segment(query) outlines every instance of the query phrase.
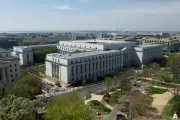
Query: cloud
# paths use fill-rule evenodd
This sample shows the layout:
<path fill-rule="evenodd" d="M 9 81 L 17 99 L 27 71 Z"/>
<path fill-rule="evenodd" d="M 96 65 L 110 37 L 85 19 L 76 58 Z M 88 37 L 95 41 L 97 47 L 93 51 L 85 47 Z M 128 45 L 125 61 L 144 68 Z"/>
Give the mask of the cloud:
<path fill-rule="evenodd" d="M 65 5 L 57 6 L 55 6 L 55 8 L 63 10 L 69 10 L 76 11 L 81 9 L 70 7 L 70 5 L 66 4 Z"/>

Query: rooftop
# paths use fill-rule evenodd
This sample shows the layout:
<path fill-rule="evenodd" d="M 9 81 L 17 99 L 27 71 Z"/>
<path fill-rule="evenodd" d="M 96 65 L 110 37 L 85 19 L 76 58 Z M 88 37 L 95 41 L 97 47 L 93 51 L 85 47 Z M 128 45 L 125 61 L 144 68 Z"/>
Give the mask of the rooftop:
<path fill-rule="evenodd" d="M 9 52 L 9 51 L 2 48 L 0 48 L 0 52 Z"/>
<path fill-rule="evenodd" d="M 48 56 L 51 56 L 59 58 L 70 59 L 82 57 L 94 56 L 97 55 L 109 53 L 120 52 L 122 51 L 120 50 L 112 50 L 108 51 L 95 51 L 89 52 L 79 53 L 68 55 L 70 54 L 62 55 L 58 53 L 48 54 Z"/>
<path fill-rule="evenodd" d="M 80 40 L 68 41 L 65 42 L 69 42 L 79 43 L 83 43 L 96 44 L 118 44 L 129 43 L 125 41 L 121 41 L 109 40 L 103 40 L 93 39 L 95 40 L 89 39 L 91 40 Z M 60 40 L 60 42 L 61 42 L 61 41 Z M 63 40 L 63 42 L 64 42 L 64 41 Z"/>
<path fill-rule="evenodd" d="M 45 46 L 49 47 L 47 46 L 53 46 L 58 44 L 46 44 L 44 45 L 35 45 L 23 46 L 14 46 L 14 47 L 23 49 L 24 48 L 39 47 Z"/>
<path fill-rule="evenodd" d="M 146 48 L 158 46 L 162 46 L 162 44 L 144 44 L 140 45 L 135 46 L 141 48 Z"/>

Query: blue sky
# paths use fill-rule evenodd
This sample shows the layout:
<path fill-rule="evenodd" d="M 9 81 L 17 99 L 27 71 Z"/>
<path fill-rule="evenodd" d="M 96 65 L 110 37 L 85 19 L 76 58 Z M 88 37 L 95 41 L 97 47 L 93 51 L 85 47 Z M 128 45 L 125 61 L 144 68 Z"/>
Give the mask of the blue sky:
<path fill-rule="evenodd" d="M 144 30 L 167 31 L 180 31 L 180 0 L 0 0 L 0 31 L 25 30 L 116 30 L 117 28 L 120 30 Z"/>

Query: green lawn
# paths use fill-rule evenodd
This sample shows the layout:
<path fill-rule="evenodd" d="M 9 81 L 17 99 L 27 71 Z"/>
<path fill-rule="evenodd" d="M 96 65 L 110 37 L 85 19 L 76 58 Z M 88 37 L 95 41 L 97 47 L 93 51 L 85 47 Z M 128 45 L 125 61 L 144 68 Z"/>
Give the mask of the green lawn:
<path fill-rule="evenodd" d="M 171 84 L 169 83 L 163 83 L 159 82 L 161 81 L 157 82 L 146 80 L 142 80 L 144 81 L 152 84 L 158 86 L 169 88 L 174 88 L 179 86 Z"/>
<path fill-rule="evenodd" d="M 162 94 L 166 92 L 168 90 L 166 89 L 158 88 L 154 87 L 150 87 L 148 90 L 149 94 Z"/>
<path fill-rule="evenodd" d="M 46 69 L 45 66 L 46 65 L 39 65 L 41 66 L 37 66 L 36 68 L 38 72 L 44 73 Z"/>
<path fill-rule="evenodd" d="M 172 120 L 173 113 L 171 112 L 173 107 L 173 105 L 177 104 L 175 103 L 180 103 L 180 101 L 178 101 L 173 98 L 170 100 L 169 101 L 167 105 L 166 105 L 162 113 L 162 116 L 167 120 Z"/>
<path fill-rule="evenodd" d="M 90 104 L 91 108 L 96 109 L 94 110 L 98 111 L 103 114 L 108 114 L 112 111 L 111 110 L 105 107 L 102 103 L 98 102 L 98 106 L 97 104 L 94 104 L 94 102 L 90 102 Z"/>
<path fill-rule="evenodd" d="M 154 85 L 165 87 L 170 88 L 174 88 L 178 86 L 176 85 L 166 83 L 157 83 Z"/>
<path fill-rule="evenodd" d="M 125 95 L 121 94 L 121 92 L 117 91 L 112 94 L 111 95 L 111 96 L 108 100 L 108 104 L 112 106 L 116 105 L 118 102 L 120 98 L 124 96 Z"/>
<path fill-rule="evenodd" d="M 42 65 L 34 66 L 32 66 L 29 70 L 29 72 L 36 75 L 41 75 L 38 73 L 45 73 L 45 65 L 43 63 Z"/>

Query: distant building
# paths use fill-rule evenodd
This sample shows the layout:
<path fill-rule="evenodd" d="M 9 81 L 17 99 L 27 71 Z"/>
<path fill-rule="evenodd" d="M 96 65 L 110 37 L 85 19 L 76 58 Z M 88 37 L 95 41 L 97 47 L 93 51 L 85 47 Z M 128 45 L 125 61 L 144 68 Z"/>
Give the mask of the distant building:
<path fill-rule="evenodd" d="M 63 51 L 67 51 L 71 52 L 77 50 L 96 51 L 97 50 L 119 50 L 125 47 L 131 48 L 132 47 L 136 45 L 136 43 L 134 42 L 117 41 L 109 40 L 100 40 L 96 39 L 94 40 L 84 40 L 68 41 L 59 41 L 59 45 L 58 43 L 57 48 Z"/>
<path fill-rule="evenodd" d="M 14 45 L 15 46 L 22 46 L 23 44 L 23 39 L 11 37 L 0 37 L 0 47 L 6 49 L 12 49 Z"/>
<path fill-rule="evenodd" d="M 161 44 L 167 45 L 166 46 L 165 48 L 164 51 L 169 51 L 167 50 L 172 51 L 179 51 L 180 47 L 180 41 L 177 39 L 173 39 L 171 40 L 167 38 L 161 38 L 159 39 L 155 38 L 151 38 L 145 37 L 141 39 L 137 39 L 138 42 L 142 44 L 145 43 Z"/>
<path fill-rule="evenodd" d="M 17 79 L 21 76 L 20 72 L 20 68 L 19 59 L 17 56 L 12 56 L 10 51 L 8 51 L 2 48 L 0 48 L 0 81 L 4 81 L 9 83 L 12 82 Z"/>
<path fill-rule="evenodd" d="M 17 55 L 19 57 L 20 61 L 20 65 L 30 65 L 34 63 L 33 51 L 34 52 L 36 50 L 42 50 L 50 48 L 57 48 L 57 45 L 55 44 L 48 44 L 44 45 L 39 45 L 23 46 L 17 46 L 13 47 L 13 51 L 12 53 L 13 55 Z"/>

